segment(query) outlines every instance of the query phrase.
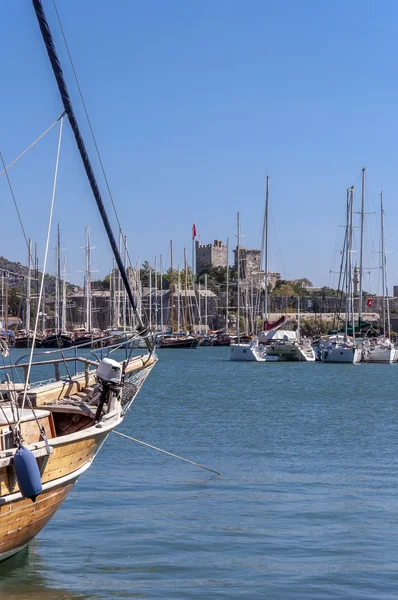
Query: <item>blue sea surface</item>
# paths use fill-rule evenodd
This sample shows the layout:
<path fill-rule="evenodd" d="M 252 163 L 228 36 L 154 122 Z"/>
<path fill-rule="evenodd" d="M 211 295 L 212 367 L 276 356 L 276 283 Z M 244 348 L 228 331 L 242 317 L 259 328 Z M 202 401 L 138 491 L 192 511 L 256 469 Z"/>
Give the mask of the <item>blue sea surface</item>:
<path fill-rule="evenodd" d="M 159 349 L 159 364 L 154 368 L 119 431 L 220 471 L 219 475 L 197 468 L 111 433 L 88 473 L 84 474 L 57 513 L 27 549 L 0 567 L 0 597 L 10 599 L 213 599 L 333 599 L 390 600 L 398 598 L 398 408 L 397 393 L 398 365 L 339 365 L 316 363 L 230 363 L 229 348 Z"/>

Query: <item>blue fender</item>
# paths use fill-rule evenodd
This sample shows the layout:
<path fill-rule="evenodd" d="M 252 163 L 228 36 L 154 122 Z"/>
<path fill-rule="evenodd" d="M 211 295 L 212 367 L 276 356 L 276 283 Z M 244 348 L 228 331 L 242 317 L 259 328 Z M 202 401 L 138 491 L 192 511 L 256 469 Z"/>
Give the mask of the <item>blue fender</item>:
<path fill-rule="evenodd" d="M 35 503 L 36 498 L 42 491 L 42 485 L 40 471 L 35 457 L 29 449 L 21 445 L 16 451 L 14 459 L 14 469 L 22 497 L 29 498 Z"/>

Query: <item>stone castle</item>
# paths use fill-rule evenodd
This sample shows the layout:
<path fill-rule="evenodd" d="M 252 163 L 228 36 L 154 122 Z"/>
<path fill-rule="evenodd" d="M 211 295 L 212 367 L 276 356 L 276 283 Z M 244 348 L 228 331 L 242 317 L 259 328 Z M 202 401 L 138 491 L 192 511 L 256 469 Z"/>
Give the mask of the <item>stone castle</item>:
<path fill-rule="evenodd" d="M 196 259 L 196 272 L 198 276 L 208 271 L 213 268 L 226 268 L 228 265 L 228 247 L 219 240 L 215 240 L 213 244 L 202 245 L 197 239 L 195 243 Z"/>
<path fill-rule="evenodd" d="M 209 271 L 213 268 L 226 268 L 228 265 L 228 246 L 223 244 L 221 240 L 214 240 L 213 244 L 202 245 L 197 239 L 195 243 L 196 257 L 196 274 L 200 275 Z M 261 271 L 261 251 L 258 249 L 246 249 L 240 246 L 240 280 L 253 283 L 255 287 L 264 287 L 264 271 Z M 276 283 L 280 278 L 280 274 L 268 271 L 269 290 L 274 289 Z M 234 267 L 237 271 L 237 247 L 233 251 L 235 256 L 234 261 Z"/>

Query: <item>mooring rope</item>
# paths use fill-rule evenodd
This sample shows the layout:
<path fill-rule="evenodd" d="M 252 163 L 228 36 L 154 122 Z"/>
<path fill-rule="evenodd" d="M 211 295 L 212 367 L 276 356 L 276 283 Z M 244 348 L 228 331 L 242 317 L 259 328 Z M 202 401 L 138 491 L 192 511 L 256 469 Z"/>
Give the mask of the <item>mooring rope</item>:
<path fill-rule="evenodd" d="M 155 446 L 146 443 L 132 437 L 124 434 L 115 430 L 112 430 L 112 433 L 114 433 L 125 438 L 155 450 L 162 453 L 178 459 L 180 460 L 201 468 L 212 472 L 220 476 L 220 473 L 212 469 L 195 462 L 179 456 L 170 452 L 161 449 Z"/>

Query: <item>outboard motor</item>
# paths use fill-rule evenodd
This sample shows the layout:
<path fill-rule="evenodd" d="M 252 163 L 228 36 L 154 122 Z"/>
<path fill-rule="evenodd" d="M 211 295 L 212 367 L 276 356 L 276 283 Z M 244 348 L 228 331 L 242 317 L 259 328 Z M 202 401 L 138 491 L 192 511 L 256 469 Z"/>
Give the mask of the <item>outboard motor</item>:
<path fill-rule="evenodd" d="M 109 358 L 104 358 L 99 364 L 96 370 L 96 376 L 100 383 L 108 387 L 120 387 L 122 382 L 122 367 L 120 363 L 114 360 Z"/>
<path fill-rule="evenodd" d="M 17 480 L 22 496 L 26 498 L 30 498 L 32 502 L 36 502 L 36 498 L 42 491 L 42 485 L 40 471 L 35 457 L 31 451 L 22 445 L 20 445 L 15 453 L 14 462 L 14 467 Z"/>
<path fill-rule="evenodd" d="M 114 396 L 118 394 L 122 385 L 123 373 L 122 365 L 118 362 L 109 358 L 104 358 L 99 364 L 96 370 L 96 377 L 102 390 L 95 417 L 95 422 L 99 422 L 105 401 L 108 399 L 108 413 L 110 408 L 110 399 L 112 395 Z"/>

